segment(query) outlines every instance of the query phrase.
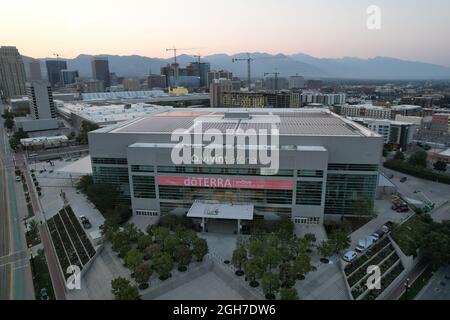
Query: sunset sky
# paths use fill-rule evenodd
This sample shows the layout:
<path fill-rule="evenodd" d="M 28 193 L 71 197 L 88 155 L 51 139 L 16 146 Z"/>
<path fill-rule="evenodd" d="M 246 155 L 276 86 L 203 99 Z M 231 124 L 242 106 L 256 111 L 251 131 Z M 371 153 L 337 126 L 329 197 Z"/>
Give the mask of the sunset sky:
<path fill-rule="evenodd" d="M 73 1 L 59 0 L 2 0 L 0 26 L 0 45 L 15 45 L 22 54 L 35 57 L 50 57 L 54 52 L 71 59 L 81 53 L 92 54 L 135 54 L 156 57 L 167 57 L 171 55 L 164 50 L 174 45 L 181 48 L 198 48 L 184 53 L 208 55 L 216 53 L 261 52 L 293 54 L 300 52 L 320 57 L 339 57 L 348 56 L 363 57 L 386 56 L 434 63 L 450 66 L 450 1 L 446 0 L 247 0 L 167 0 L 163 1 L 149 0 L 77 0 Z M 382 13 L 381 30 L 368 30 L 366 26 L 366 8 L 372 4 L 380 6 Z"/>

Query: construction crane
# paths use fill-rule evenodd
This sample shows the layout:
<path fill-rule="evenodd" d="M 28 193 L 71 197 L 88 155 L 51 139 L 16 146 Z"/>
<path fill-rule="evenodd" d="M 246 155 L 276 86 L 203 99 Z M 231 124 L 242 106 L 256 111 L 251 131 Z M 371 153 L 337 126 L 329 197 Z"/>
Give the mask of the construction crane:
<path fill-rule="evenodd" d="M 245 61 L 247 62 L 247 68 L 248 86 L 248 90 L 251 91 L 251 63 L 254 59 L 251 57 L 249 53 L 247 53 L 247 58 L 233 58 L 232 60 L 233 64 L 234 62 Z"/>
<path fill-rule="evenodd" d="M 193 55 L 193 57 L 197 59 L 198 64 L 202 63 L 201 62 L 201 55 L 197 54 L 199 55 Z"/>
<path fill-rule="evenodd" d="M 53 53 L 53 57 L 54 55 L 58 61 L 61 55 L 58 53 Z"/>
<path fill-rule="evenodd" d="M 276 92 L 278 89 L 278 77 L 280 74 L 280 72 L 276 72 L 276 71 L 274 72 L 270 72 L 264 73 L 264 77 L 266 77 L 268 75 L 274 75 L 274 88 Z"/>
<path fill-rule="evenodd" d="M 175 46 L 172 48 L 166 48 L 166 52 L 169 51 L 173 51 L 174 55 L 174 65 L 173 63 L 174 69 L 175 87 L 178 87 L 178 70 L 177 55 L 177 51 L 184 50 L 193 50 L 198 48 L 176 48 Z"/>

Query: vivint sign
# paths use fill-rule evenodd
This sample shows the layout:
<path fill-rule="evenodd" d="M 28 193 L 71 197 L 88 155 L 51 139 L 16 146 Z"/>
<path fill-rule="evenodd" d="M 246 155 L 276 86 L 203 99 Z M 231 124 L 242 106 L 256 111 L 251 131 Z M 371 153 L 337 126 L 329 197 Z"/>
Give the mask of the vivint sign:
<path fill-rule="evenodd" d="M 204 177 L 180 176 L 158 176 L 158 185 L 167 186 L 203 187 L 218 188 L 241 189 L 257 189 L 280 190 L 293 190 L 293 181 L 284 179 L 264 179 L 242 178 L 226 178 Z"/>

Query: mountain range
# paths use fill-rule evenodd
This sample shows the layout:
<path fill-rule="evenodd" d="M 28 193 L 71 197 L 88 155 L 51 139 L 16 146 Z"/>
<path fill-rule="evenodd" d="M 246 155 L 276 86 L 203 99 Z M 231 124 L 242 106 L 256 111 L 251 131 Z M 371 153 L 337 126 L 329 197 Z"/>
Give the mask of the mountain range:
<path fill-rule="evenodd" d="M 265 72 L 279 72 L 281 78 L 297 74 L 310 78 L 372 79 L 377 80 L 433 80 L 450 79 L 450 68 L 443 66 L 415 61 L 410 61 L 386 57 L 377 57 L 365 59 L 352 57 L 336 58 L 319 58 L 300 53 L 291 55 L 260 53 L 256 52 L 250 54 L 254 60 L 251 65 L 252 77 L 263 77 Z M 161 67 L 173 62 L 173 58 L 154 58 L 136 55 L 123 56 L 115 55 L 106 55 L 109 59 L 111 72 L 115 72 L 118 76 L 131 77 L 141 77 L 149 74 L 149 72 L 159 74 Z M 202 61 L 209 62 L 213 71 L 222 69 L 230 71 L 235 75 L 245 79 L 247 75 L 247 65 L 245 61 L 232 63 L 232 58 L 247 58 L 247 53 L 234 54 L 236 55 L 216 54 L 202 57 Z M 68 68 L 78 70 L 81 77 L 92 77 L 90 59 L 92 55 L 81 54 L 72 59 L 67 59 Z M 193 56 L 183 54 L 176 57 L 181 67 L 197 60 Z M 28 63 L 32 58 L 23 56 L 26 71 L 28 74 Z M 39 59 L 45 75 L 45 58 Z"/>

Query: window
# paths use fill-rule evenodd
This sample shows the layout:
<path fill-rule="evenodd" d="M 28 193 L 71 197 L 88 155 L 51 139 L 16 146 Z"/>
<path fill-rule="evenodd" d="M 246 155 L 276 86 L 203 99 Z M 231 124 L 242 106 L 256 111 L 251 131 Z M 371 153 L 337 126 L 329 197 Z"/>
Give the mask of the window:
<path fill-rule="evenodd" d="M 294 219 L 294 223 L 297 224 L 318 225 L 320 222 L 320 218 L 318 217 L 295 217 Z"/>
<path fill-rule="evenodd" d="M 131 171 L 134 172 L 147 172 L 151 173 L 155 171 L 154 170 L 153 166 L 141 165 L 132 165 L 131 167 Z"/>
<path fill-rule="evenodd" d="M 136 175 L 132 176 L 132 180 L 134 196 L 136 198 L 148 198 L 152 199 L 156 198 L 155 183 L 155 178 L 152 176 L 134 176 Z"/>
<path fill-rule="evenodd" d="M 157 217 L 158 215 L 158 211 L 154 210 L 136 210 L 136 216 L 153 217 Z"/>
<path fill-rule="evenodd" d="M 323 177 L 323 171 L 321 170 L 298 170 L 297 172 L 297 176 L 300 177 L 315 177 L 319 178 Z"/>
<path fill-rule="evenodd" d="M 158 173 L 178 173 L 201 174 L 208 174 L 231 175 L 240 175 L 257 176 L 261 175 L 261 170 L 258 168 L 235 168 L 229 167 L 207 166 L 157 166 Z M 289 169 L 279 169 L 276 175 L 273 176 L 292 177 L 294 172 L 294 171 Z"/>
<path fill-rule="evenodd" d="M 123 158 L 99 158 L 96 157 L 92 158 L 92 163 L 95 164 L 104 164 L 121 165 L 127 165 L 127 159 Z"/>
<path fill-rule="evenodd" d="M 316 205 L 320 206 L 322 201 L 321 202 L 322 196 L 322 181 L 297 181 L 296 196 L 296 205 Z"/>
<path fill-rule="evenodd" d="M 329 164 L 328 166 L 328 170 L 333 171 L 378 171 L 378 165 L 376 164 Z"/>

